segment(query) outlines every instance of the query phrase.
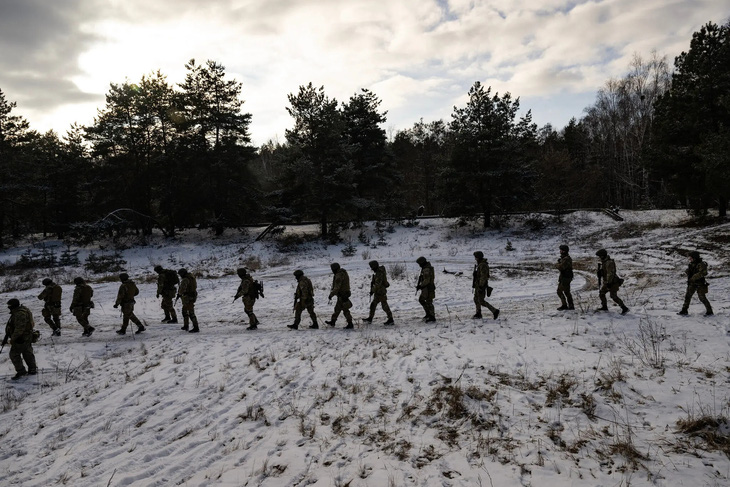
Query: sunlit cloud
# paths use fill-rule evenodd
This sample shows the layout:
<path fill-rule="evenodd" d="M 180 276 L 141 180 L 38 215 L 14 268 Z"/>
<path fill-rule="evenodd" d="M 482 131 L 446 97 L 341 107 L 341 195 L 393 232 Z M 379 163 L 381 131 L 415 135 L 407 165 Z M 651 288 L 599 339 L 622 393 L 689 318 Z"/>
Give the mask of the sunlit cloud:
<path fill-rule="evenodd" d="M 418 120 L 448 119 L 454 105 L 464 102 L 469 88 L 477 79 L 497 92 L 520 96 L 525 111 L 529 100 L 534 100 L 533 119 L 540 124 L 551 122 L 559 128 L 582 112 L 572 101 L 589 99 L 610 78 L 624 75 L 635 53 L 648 57 L 653 50 L 672 59 L 688 46 L 692 34 L 707 22 L 725 23 L 727 12 L 720 2 L 709 0 L 647 0 L 640 4 L 627 0 L 582 1 L 482 0 L 300 0 L 206 0 L 105 0 L 6 0 L 0 3 L 0 87 L 9 100 L 18 102 L 17 113 L 27 117 L 35 129 L 64 131 L 72 122 L 89 123 L 102 105 L 110 83 L 134 82 L 159 69 L 173 85 L 184 81 L 186 61 L 194 57 L 199 63 L 211 59 L 225 65 L 228 76 L 243 83 L 244 109 L 253 114 L 251 130 L 256 145 L 282 135 L 292 122 L 286 111 L 287 95 L 307 83 L 325 87 L 327 95 L 342 102 L 363 88 L 371 89 L 382 101 L 381 109 L 388 111 L 388 126 L 405 129 Z"/>

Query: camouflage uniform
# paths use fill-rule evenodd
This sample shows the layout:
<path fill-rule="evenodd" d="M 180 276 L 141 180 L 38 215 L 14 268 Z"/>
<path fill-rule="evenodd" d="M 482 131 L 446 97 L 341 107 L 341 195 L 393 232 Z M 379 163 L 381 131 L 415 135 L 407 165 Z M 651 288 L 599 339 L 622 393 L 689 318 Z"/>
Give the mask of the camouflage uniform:
<path fill-rule="evenodd" d="M 50 327 L 53 331 L 53 335 L 60 336 L 61 324 L 60 320 L 62 295 L 62 288 L 50 279 L 44 279 L 43 284 L 46 286 L 37 298 L 45 302 L 42 312 L 43 319 Z"/>
<path fill-rule="evenodd" d="M 387 316 L 387 320 L 384 324 L 389 326 L 394 324 L 393 316 L 387 301 L 387 289 L 389 286 L 385 267 L 379 265 L 378 261 L 371 261 L 369 264 L 374 273 L 371 279 L 370 294 L 372 301 L 370 305 L 370 309 L 369 316 L 362 321 L 372 322 L 377 305 L 381 304 L 383 310 Z"/>
<path fill-rule="evenodd" d="M 679 314 L 688 314 L 688 309 L 690 305 L 692 296 L 696 292 L 700 301 L 705 305 L 706 311 L 705 315 L 709 316 L 714 314 L 710 303 L 706 295 L 708 291 L 708 284 L 705 278 L 708 272 L 708 268 L 707 263 L 701 260 L 699 253 L 695 251 L 690 254 L 691 260 L 690 264 L 685 272 L 687 276 L 687 287 L 684 299 L 684 303 L 682 309 Z"/>
<path fill-rule="evenodd" d="M 609 256 L 604 249 L 600 249 L 596 254 L 601 260 L 601 266 L 599 273 L 603 280 L 602 286 L 599 291 L 599 298 L 601 302 L 601 307 L 597 310 L 602 311 L 608 311 L 606 294 L 609 294 L 612 300 L 621 307 L 621 314 L 627 313 L 630 309 L 625 306 L 624 302 L 618 297 L 617 292 L 624 281 L 617 275 L 615 262 Z"/>
<path fill-rule="evenodd" d="M 418 257 L 417 262 L 421 268 L 421 271 L 416 288 L 421 291 L 419 298 L 419 302 L 422 306 L 426 314 L 423 319 L 427 322 L 431 322 L 435 321 L 435 309 L 432 301 L 435 299 L 435 274 L 432 265 L 423 257 Z"/>
<path fill-rule="evenodd" d="M 177 293 L 176 287 L 179 282 L 176 272 L 169 269 L 165 269 L 160 266 L 156 266 L 155 270 L 158 274 L 156 297 L 162 297 L 160 306 L 164 313 L 163 323 L 177 323 L 178 321 L 173 301 Z"/>
<path fill-rule="evenodd" d="M 136 333 L 140 333 L 146 329 L 134 313 L 134 308 L 136 302 L 134 298 L 140 293 L 137 287 L 128 277 L 126 273 L 119 276 L 122 283 L 119 288 L 116 300 L 113 307 L 117 308 L 121 305 L 122 317 L 122 324 L 121 329 L 116 332 L 121 335 L 126 334 L 126 329 L 131 320 L 137 327 Z"/>
<path fill-rule="evenodd" d="M 249 330 L 256 330 L 259 323 L 253 309 L 258 296 L 255 286 L 253 277 L 247 273 L 245 269 L 239 269 L 237 273 L 241 279 L 241 283 L 238 288 L 234 300 L 241 297 L 244 305 L 244 310 L 249 318 Z"/>
<path fill-rule="evenodd" d="M 184 325 L 180 329 L 188 331 L 190 321 L 193 324 L 193 328 L 189 330 L 190 334 L 199 332 L 198 322 L 195 313 L 195 303 L 197 299 L 197 282 L 194 276 L 182 268 L 178 272 L 182 279 L 180 283 L 178 294 L 182 302 L 182 312 Z"/>
<path fill-rule="evenodd" d="M 561 301 L 561 305 L 557 310 L 574 310 L 574 304 L 571 292 L 571 282 L 573 278 L 572 259 L 569 254 L 569 249 L 567 245 L 561 245 L 560 247 L 561 255 L 555 267 L 559 270 L 559 275 L 557 293 Z"/>
<path fill-rule="evenodd" d="M 33 375 L 37 373 L 37 365 L 32 346 L 33 336 L 33 332 L 35 324 L 31 311 L 26 307 L 20 305 L 17 299 L 11 299 L 8 303 L 10 314 L 10 318 L 6 324 L 4 344 L 9 341 L 11 345 L 9 355 L 10 359 L 16 370 L 16 374 L 12 379 L 17 379 L 27 374 Z M 25 366 L 27 363 L 27 371 Z"/>
<path fill-rule="evenodd" d="M 294 274 L 298 282 L 295 294 L 295 306 L 294 304 L 295 318 L 294 323 L 287 326 L 292 329 L 297 329 L 300 323 L 303 310 L 307 310 L 312 321 L 311 329 L 318 329 L 318 324 L 316 315 L 314 311 L 314 291 L 311 281 L 303 275 L 302 271 L 298 270 Z"/>
<path fill-rule="evenodd" d="M 93 293 L 93 289 L 78 276 L 74 281 L 76 285 L 74 291 L 70 310 L 77 320 L 78 323 L 83 327 L 84 331 L 82 336 L 91 336 L 95 328 L 89 325 L 90 310 L 93 305 L 92 301 Z"/>
<path fill-rule="evenodd" d="M 482 306 L 487 307 L 492 313 L 495 320 L 499 317 L 500 310 L 489 304 L 485 299 L 487 292 L 490 274 L 488 262 L 483 256 L 482 251 L 476 251 L 474 255 L 476 262 L 473 272 L 473 282 L 472 286 L 474 290 L 474 301 L 476 308 L 476 312 L 473 318 L 478 319 L 482 318 L 481 309 Z"/>
<path fill-rule="evenodd" d="M 346 329 L 350 329 L 354 328 L 351 314 L 349 310 L 352 306 L 350 299 L 351 294 L 349 276 L 345 269 L 341 268 L 338 263 L 333 263 L 331 267 L 334 273 L 332 287 L 328 299 L 336 298 L 336 304 L 331 319 L 324 322 L 331 326 L 335 326 L 337 319 L 341 311 L 346 318 L 347 324 Z"/>

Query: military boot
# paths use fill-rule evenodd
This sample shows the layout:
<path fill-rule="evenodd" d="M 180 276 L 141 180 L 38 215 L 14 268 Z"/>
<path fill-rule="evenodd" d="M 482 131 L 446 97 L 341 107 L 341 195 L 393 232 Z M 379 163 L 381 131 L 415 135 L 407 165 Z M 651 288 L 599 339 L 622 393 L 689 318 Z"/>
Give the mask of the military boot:
<path fill-rule="evenodd" d="M 362 321 L 368 323 L 372 323 L 373 319 L 373 317 L 372 315 L 365 318 L 363 318 Z"/>
<path fill-rule="evenodd" d="M 318 322 L 315 318 L 309 328 L 312 329 L 318 329 L 319 327 Z M 334 326 L 334 324 L 330 325 L 333 326 Z"/>
<path fill-rule="evenodd" d="M 679 315 L 688 315 L 688 310 L 687 308 L 683 308 L 676 314 Z"/>
<path fill-rule="evenodd" d="M 161 323 L 169 323 L 171 319 L 171 317 L 169 311 L 165 310 L 165 315 L 163 319 L 162 318 Z"/>
<path fill-rule="evenodd" d="M 495 308 L 493 311 L 493 318 L 495 321 L 498 317 L 500 313 L 500 310 Z"/>
<path fill-rule="evenodd" d="M 332 319 L 330 320 L 325 320 L 325 323 L 330 326 L 333 327 L 336 325 L 336 319 Z"/>
<path fill-rule="evenodd" d="M 20 370 L 22 371 L 17 371 L 15 375 L 10 379 L 12 380 L 17 380 L 29 374 L 28 373 L 26 370 Z"/>
<path fill-rule="evenodd" d="M 629 309 L 629 308 L 624 305 L 621 309 L 621 314 L 624 315 L 628 313 Z"/>
<path fill-rule="evenodd" d="M 169 323 L 172 324 L 177 324 L 178 322 L 177 314 L 176 314 L 175 310 L 171 310 L 170 313 L 170 319 Z"/>
<path fill-rule="evenodd" d="M 608 309 L 607 305 L 602 305 L 602 306 L 596 309 L 595 311 L 597 312 L 604 311 L 608 311 Z"/>
<path fill-rule="evenodd" d="M 567 298 L 568 306 L 568 310 L 575 310 L 574 303 L 572 298 L 573 297 L 569 295 Z"/>
<path fill-rule="evenodd" d="M 136 329 L 135 334 L 139 334 L 145 331 L 146 329 L 143 325 L 139 324 L 137 327 L 137 331 Z"/>
<path fill-rule="evenodd" d="M 472 316 L 472 319 L 481 319 L 482 317 L 482 315 L 480 311 L 476 313 Z"/>
<path fill-rule="evenodd" d="M 343 328 L 345 329 L 354 329 L 354 326 L 352 322 L 348 322 L 347 324 L 348 325 Z"/>
<path fill-rule="evenodd" d="M 391 317 L 390 316 L 384 324 L 384 326 L 393 326 L 395 324 L 393 318 Z"/>

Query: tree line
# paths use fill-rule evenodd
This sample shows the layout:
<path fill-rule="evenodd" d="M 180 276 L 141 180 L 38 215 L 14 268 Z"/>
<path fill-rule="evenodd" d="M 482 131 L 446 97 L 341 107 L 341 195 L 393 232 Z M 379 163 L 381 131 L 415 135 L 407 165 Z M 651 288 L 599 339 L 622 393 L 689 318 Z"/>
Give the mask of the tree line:
<path fill-rule="evenodd" d="M 466 105 L 454 108 L 450 120 L 421 121 L 388 137 L 383 127 L 388 118 L 377 95 L 365 88 L 341 103 L 310 83 L 288 96 L 287 112 L 293 120 L 283 142 L 271 141 L 254 148 L 250 139 L 251 114 L 245 112 L 241 83 L 228 77 L 222 64 L 187 62 L 185 80 L 174 85 L 159 71 L 146 75 L 137 82 L 111 83 L 104 104 L 90 126 L 73 125 L 64 136 L 34 131 L 0 89 L 0 244 L 28 233 L 91 235 L 129 227 L 148 235 L 156 225 L 168 235 L 187 227 L 209 228 L 217 234 L 245 224 L 263 222 L 288 223 L 309 220 L 320 222 L 322 236 L 331 232 L 332 222 L 411 217 L 420 206 L 427 214 L 480 216 L 485 227 L 491 225 L 495 216 L 513 210 L 557 210 L 615 205 L 625 208 L 678 207 L 705 209 L 716 205 L 725 217 L 730 186 L 730 26 L 708 23 L 694 34 L 688 50 L 675 59 L 673 71 L 665 59 L 653 52 L 647 60 L 636 54 L 624 78 L 608 80 L 585 112 L 558 131 L 549 124 L 538 129 L 529 110 L 519 117 L 520 100 L 509 93 L 500 94 L 477 82 L 469 89 Z"/>

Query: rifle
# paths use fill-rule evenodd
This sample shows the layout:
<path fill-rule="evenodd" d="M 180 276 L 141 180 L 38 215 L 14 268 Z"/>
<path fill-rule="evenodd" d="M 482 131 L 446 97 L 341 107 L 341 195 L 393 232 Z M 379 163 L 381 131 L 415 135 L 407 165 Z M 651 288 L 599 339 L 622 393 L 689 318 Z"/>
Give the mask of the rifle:
<path fill-rule="evenodd" d="M 298 297 L 296 293 L 295 292 L 294 299 L 293 310 L 296 314 L 296 308 L 298 301 Z"/>
<path fill-rule="evenodd" d="M 602 284 L 602 265 L 599 261 L 597 270 L 598 284 L 599 288 L 601 288 Z"/>
<path fill-rule="evenodd" d="M 416 287 L 416 294 L 417 296 L 419 289 L 420 291 L 421 286 L 422 278 L 423 280 L 423 274 L 419 275 L 418 281 Z"/>
<path fill-rule="evenodd" d="M 1 355 L 3 348 L 4 350 L 4 346 L 8 343 L 9 337 L 8 335 L 5 335 L 3 340 L 2 342 L 2 346 L 0 346 L 0 353 Z"/>

